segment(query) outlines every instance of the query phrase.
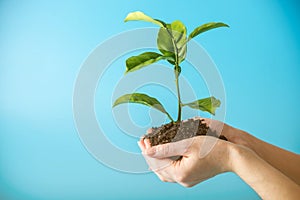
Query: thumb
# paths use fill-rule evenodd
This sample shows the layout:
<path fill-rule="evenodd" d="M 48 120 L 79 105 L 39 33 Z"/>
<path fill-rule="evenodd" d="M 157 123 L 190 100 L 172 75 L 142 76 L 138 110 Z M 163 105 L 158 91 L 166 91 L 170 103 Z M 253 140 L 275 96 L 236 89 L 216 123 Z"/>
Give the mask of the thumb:
<path fill-rule="evenodd" d="M 186 154 L 188 149 L 192 144 L 193 142 L 193 138 L 191 138 L 189 139 L 181 140 L 181 141 L 164 144 L 160 145 L 154 146 L 145 150 L 144 153 L 145 154 L 150 157 L 157 158 L 166 158 L 174 156 L 182 156 Z"/>

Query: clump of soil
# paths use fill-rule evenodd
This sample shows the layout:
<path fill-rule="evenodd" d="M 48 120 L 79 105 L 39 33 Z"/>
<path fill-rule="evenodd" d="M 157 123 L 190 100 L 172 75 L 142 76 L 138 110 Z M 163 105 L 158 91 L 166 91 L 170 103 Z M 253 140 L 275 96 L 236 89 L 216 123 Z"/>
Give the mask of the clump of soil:
<path fill-rule="evenodd" d="M 204 121 L 204 119 L 188 119 L 187 121 L 175 122 L 171 122 L 167 124 L 157 127 L 152 128 L 152 132 L 146 135 L 145 134 L 145 139 L 149 139 L 151 144 L 151 146 L 173 142 L 176 142 L 185 139 L 191 138 L 196 136 L 207 135 L 217 137 L 217 133 L 212 132 Z M 220 135 L 219 139 L 227 140 L 225 136 L 221 135 Z"/>

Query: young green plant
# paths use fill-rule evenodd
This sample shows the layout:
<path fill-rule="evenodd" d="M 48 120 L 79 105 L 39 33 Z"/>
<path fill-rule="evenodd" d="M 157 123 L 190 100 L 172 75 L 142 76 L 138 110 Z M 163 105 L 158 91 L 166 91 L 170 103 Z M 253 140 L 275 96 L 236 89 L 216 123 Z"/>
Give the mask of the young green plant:
<path fill-rule="evenodd" d="M 146 94 L 140 93 L 136 93 L 126 94 L 120 97 L 114 102 L 113 107 L 125 103 L 136 103 L 145 105 L 156 109 L 167 115 L 167 116 L 173 123 L 181 121 L 182 106 L 186 106 L 195 109 L 208 112 L 214 115 L 216 109 L 220 106 L 221 102 L 213 96 L 188 103 L 182 103 L 181 99 L 179 83 L 179 78 L 181 71 L 180 65 L 185 59 L 187 51 L 187 43 L 193 38 L 206 31 L 221 27 L 229 27 L 228 25 L 221 22 L 212 22 L 204 24 L 196 28 L 187 36 L 187 30 L 184 24 L 178 20 L 174 21 L 170 24 L 166 23 L 161 20 L 152 18 L 139 11 L 135 12 L 129 13 L 125 19 L 125 22 L 139 20 L 154 23 L 160 27 L 157 38 L 157 46 L 160 53 L 154 52 L 146 52 L 139 55 L 130 57 L 126 61 L 126 70 L 125 74 L 138 70 L 161 60 L 165 60 L 174 66 L 175 84 L 176 83 L 178 111 L 177 120 L 175 121 L 158 100 Z"/>

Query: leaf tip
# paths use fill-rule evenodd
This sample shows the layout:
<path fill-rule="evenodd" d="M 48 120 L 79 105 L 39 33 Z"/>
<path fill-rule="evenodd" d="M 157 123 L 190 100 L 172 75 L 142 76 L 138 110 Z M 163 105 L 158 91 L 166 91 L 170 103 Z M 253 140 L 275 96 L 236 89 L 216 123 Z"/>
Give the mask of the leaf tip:
<path fill-rule="evenodd" d="M 225 27 L 229 28 L 231 27 L 227 24 L 222 22 L 217 22 L 215 23 L 219 25 L 219 27 Z"/>
<path fill-rule="evenodd" d="M 126 17 L 124 18 L 124 22 L 130 21 L 129 20 L 129 18 L 131 13 L 128 13 Z"/>
<path fill-rule="evenodd" d="M 117 102 L 117 100 L 113 103 L 112 108 L 113 108 L 118 105 Z"/>
<path fill-rule="evenodd" d="M 132 21 L 133 20 L 138 20 L 136 19 L 137 17 L 137 16 L 141 15 L 145 15 L 143 12 L 139 11 L 136 11 L 128 13 L 124 20 L 124 22 Z"/>
<path fill-rule="evenodd" d="M 227 24 L 223 23 L 225 25 L 223 26 L 229 28 L 231 27 Z"/>
<path fill-rule="evenodd" d="M 124 20 L 124 22 L 130 21 L 130 19 L 134 12 L 129 12 L 131 13 L 128 13 Z"/>

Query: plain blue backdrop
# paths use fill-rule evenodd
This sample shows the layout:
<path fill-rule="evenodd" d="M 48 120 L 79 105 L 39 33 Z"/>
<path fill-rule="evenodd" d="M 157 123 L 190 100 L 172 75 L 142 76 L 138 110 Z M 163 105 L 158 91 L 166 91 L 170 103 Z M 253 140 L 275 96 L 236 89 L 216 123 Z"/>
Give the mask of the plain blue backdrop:
<path fill-rule="evenodd" d="M 157 0 L 105 1 L 31 1 L 1 0 L 0 6 L 0 199 L 44 200 L 65 199 L 164 199 L 168 198 L 181 199 L 259 199 L 255 192 L 234 174 L 222 174 L 195 187 L 187 189 L 174 184 L 160 182 L 154 174 L 129 174 L 116 171 L 102 165 L 89 154 L 81 143 L 74 124 L 72 110 L 72 97 L 74 84 L 81 65 L 93 49 L 108 38 L 121 32 L 139 27 L 153 26 L 145 23 L 123 23 L 124 18 L 128 12 L 140 10 L 152 16 L 171 21 L 178 19 L 182 20 L 190 30 L 202 23 L 210 21 L 224 21 L 232 27 L 227 30 L 213 31 L 196 39 L 207 51 L 214 60 L 223 78 L 227 97 L 227 109 L 226 122 L 250 132 L 256 136 L 271 143 L 295 152 L 300 153 L 299 116 L 300 109 L 297 104 L 300 98 L 300 36 L 299 6 L 297 1 L 264 0 L 192 1 Z"/>

